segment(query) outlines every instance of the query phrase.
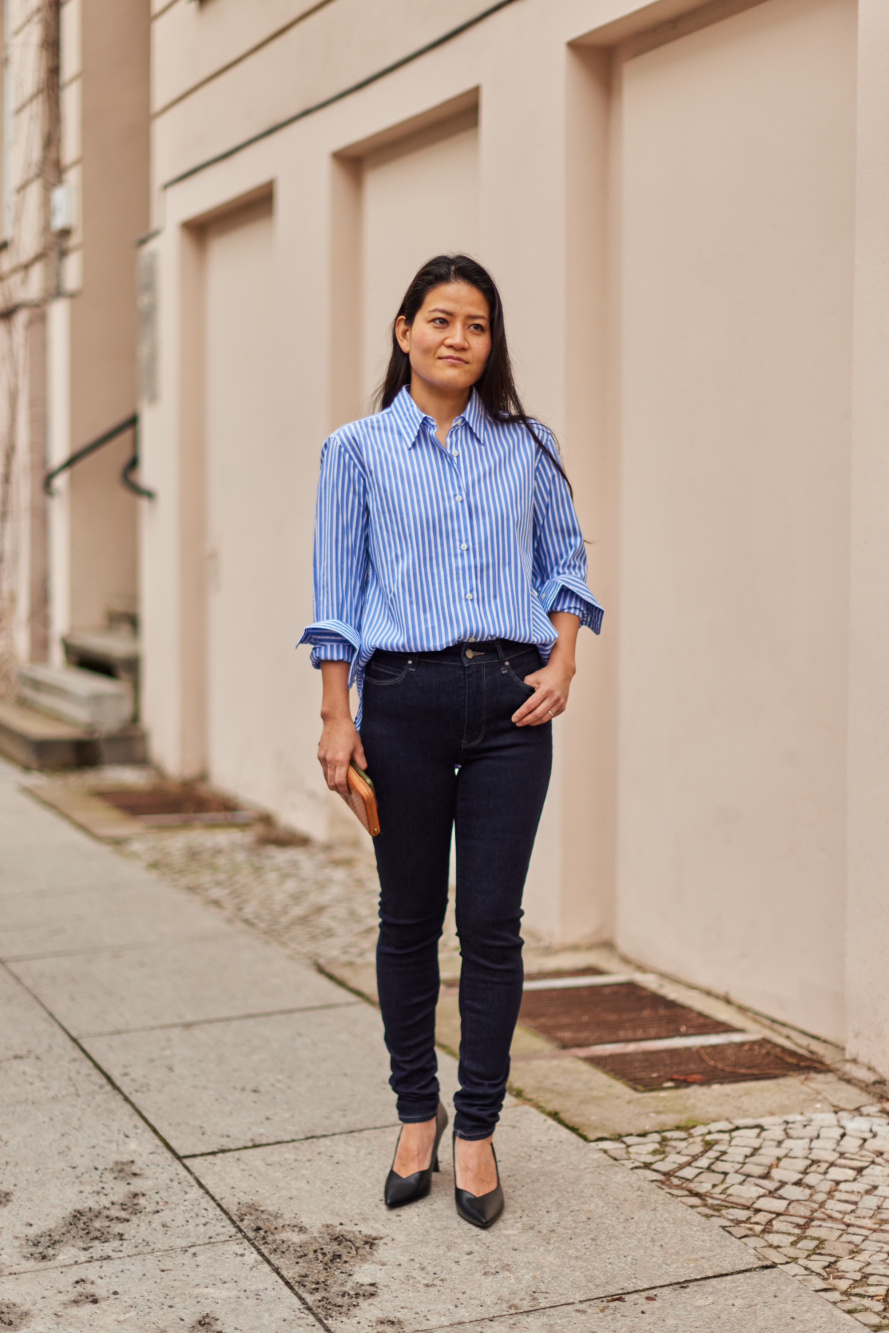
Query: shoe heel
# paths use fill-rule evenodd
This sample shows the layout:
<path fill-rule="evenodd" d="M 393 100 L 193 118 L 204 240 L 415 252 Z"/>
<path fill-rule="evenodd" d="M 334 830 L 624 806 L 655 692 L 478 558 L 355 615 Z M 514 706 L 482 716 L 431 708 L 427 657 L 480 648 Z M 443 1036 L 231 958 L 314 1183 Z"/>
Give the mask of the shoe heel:
<path fill-rule="evenodd" d="M 430 1167 L 406 1177 L 398 1176 L 394 1170 L 394 1162 L 384 1185 L 384 1202 L 388 1208 L 395 1208 L 425 1197 L 430 1191 L 433 1173 L 439 1172 L 439 1143 L 447 1122 L 447 1115 L 444 1107 L 440 1102 L 436 1117 L 436 1132 L 433 1151 L 433 1160 Z"/>

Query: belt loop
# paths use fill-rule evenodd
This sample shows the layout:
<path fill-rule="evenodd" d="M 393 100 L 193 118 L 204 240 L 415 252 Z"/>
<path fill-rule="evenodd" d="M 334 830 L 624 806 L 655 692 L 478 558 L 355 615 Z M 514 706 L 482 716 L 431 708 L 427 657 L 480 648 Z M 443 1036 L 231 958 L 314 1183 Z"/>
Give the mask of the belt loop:
<path fill-rule="evenodd" d="M 500 663 L 501 673 L 506 675 L 508 664 L 506 659 L 506 655 L 502 640 L 499 637 L 496 641 L 497 652 Z"/>

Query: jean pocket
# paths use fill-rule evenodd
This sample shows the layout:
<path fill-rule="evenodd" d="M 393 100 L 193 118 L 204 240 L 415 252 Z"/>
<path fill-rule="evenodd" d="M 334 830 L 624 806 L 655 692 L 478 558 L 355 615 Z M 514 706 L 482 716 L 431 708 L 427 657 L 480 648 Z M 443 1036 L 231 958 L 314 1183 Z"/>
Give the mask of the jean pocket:
<path fill-rule="evenodd" d="M 530 674 L 541 669 L 542 662 L 538 653 L 522 653 L 515 660 L 511 659 L 504 662 L 505 673 L 530 696 L 534 691 L 536 687 L 532 685 L 528 685 L 519 673 Z"/>
<path fill-rule="evenodd" d="M 399 684 L 405 677 L 409 669 L 409 662 L 405 661 L 404 665 L 396 666 L 384 665 L 371 659 L 367 666 L 365 673 L 365 682 L 378 686 L 389 686 Z"/>

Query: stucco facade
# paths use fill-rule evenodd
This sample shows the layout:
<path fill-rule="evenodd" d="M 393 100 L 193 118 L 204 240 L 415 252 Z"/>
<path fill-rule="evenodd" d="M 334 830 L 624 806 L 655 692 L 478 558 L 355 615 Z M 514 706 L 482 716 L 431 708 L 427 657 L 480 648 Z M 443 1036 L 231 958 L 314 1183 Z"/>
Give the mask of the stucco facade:
<path fill-rule="evenodd" d="M 58 478 L 51 498 L 44 491 L 44 476 L 76 451 L 136 411 L 135 243 L 148 227 L 149 0 L 122 6 L 113 0 L 3 0 L 3 231 L 0 249 L 0 473 L 3 479 L 0 513 L 0 698 L 13 698 L 19 664 L 63 660 L 61 636 L 70 630 L 103 627 L 111 611 L 137 612 L 137 509 L 135 496 L 121 484 L 121 470 L 133 452 L 133 434 L 124 435 Z"/>
<path fill-rule="evenodd" d="M 158 498 L 142 508 L 140 557 L 146 717 L 154 758 L 172 773 L 207 775 L 318 838 L 346 836 L 350 827 L 317 768 L 319 676 L 293 647 L 311 613 L 312 516 L 321 442 L 333 427 L 365 412 L 385 356 L 387 325 L 417 264 L 439 250 L 467 249 L 490 267 L 501 284 L 523 398 L 560 436 L 590 551 L 590 584 L 607 608 L 602 640 L 584 635 L 569 715 L 558 724 L 555 773 L 527 893 L 527 919 L 552 940 L 612 939 L 631 956 L 824 1036 L 848 1040 L 850 1053 L 889 1073 L 889 904 L 887 619 L 889 354 L 889 23 L 884 0 L 667 0 L 641 5 L 630 0 L 456 0 L 446 8 L 409 0 L 153 1 L 151 231 L 141 250 L 156 271 L 157 310 L 142 354 L 157 361 L 157 382 L 143 402 L 143 476 Z"/>

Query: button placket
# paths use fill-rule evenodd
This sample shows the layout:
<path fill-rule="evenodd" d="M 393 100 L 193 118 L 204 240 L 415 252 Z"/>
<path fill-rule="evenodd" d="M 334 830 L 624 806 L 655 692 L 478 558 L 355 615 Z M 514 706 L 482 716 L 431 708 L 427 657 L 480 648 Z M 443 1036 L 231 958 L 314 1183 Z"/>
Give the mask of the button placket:
<path fill-rule="evenodd" d="M 469 520 L 465 494 L 466 489 L 465 476 L 460 465 L 462 451 L 460 447 L 462 431 L 462 420 L 453 425 L 455 449 L 446 451 L 446 456 L 458 477 L 460 490 L 453 496 L 457 507 L 458 521 L 461 537 L 459 549 L 462 554 L 470 550 Z M 470 563 L 463 566 L 464 578 L 464 600 L 470 604 L 475 601 L 474 572 Z"/>

